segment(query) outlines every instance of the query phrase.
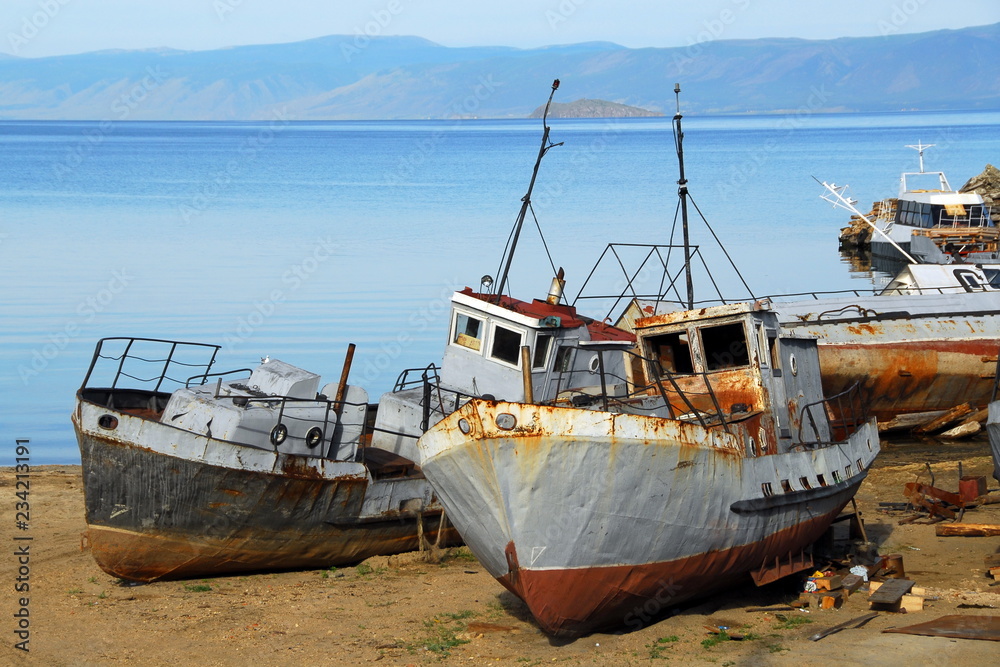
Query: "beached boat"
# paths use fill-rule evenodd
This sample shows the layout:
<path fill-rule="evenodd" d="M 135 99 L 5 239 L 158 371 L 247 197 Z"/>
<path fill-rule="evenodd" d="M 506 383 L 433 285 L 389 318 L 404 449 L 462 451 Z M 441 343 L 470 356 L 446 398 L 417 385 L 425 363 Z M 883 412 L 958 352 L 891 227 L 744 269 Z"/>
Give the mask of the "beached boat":
<path fill-rule="evenodd" d="M 417 445 L 421 465 L 467 545 L 497 581 L 524 600 L 544 632 L 567 638 L 603 628 L 637 628 L 684 600 L 706 594 L 744 578 L 762 584 L 813 566 L 807 547 L 822 534 L 857 490 L 880 448 L 874 421 L 867 421 L 856 390 L 825 400 L 821 392 L 816 340 L 783 332 L 769 301 L 686 310 L 637 320 L 631 332 L 581 318 L 572 307 L 559 304 L 562 275 L 547 302 L 525 302 L 498 294 L 459 292 L 453 299 L 452 322 L 438 384 L 427 376 L 424 397 L 437 397 L 439 384 L 482 385 L 483 379 L 505 378 L 504 392 L 447 402 L 443 420 L 429 419 Z M 841 403 L 840 420 L 828 420 L 830 402 Z"/>
<path fill-rule="evenodd" d="M 512 385 L 505 400 L 471 399 L 419 438 L 420 464 L 467 545 L 491 574 L 526 603 L 542 629 L 553 635 L 574 636 L 605 627 L 637 628 L 678 603 L 751 577 L 761 584 L 814 565 L 805 549 L 824 532 L 859 487 L 880 447 L 874 421 L 865 422 L 859 393 L 851 391 L 826 402 L 821 395 L 816 340 L 783 333 L 769 302 L 719 306 L 646 318 L 636 322 L 637 350 L 628 353 L 624 377 L 607 371 L 623 351 L 592 351 L 561 336 L 555 355 L 592 356 L 592 382 L 543 401 Z M 465 311 L 488 325 L 516 317 L 522 302 L 475 306 L 463 298 L 456 305 L 450 348 L 462 353 L 460 319 Z M 466 374 L 484 377 L 497 362 L 483 355 L 462 365 Z M 548 331 L 540 321 L 526 323 L 526 343 Z M 830 404 L 839 404 L 844 418 L 832 424 L 826 418 Z M 537 342 L 524 359 L 534 359 Z"/>
<path fill-rule="evenodd" d="M 1000 232 L 992 223 L 989 209 L 981 195 L 971 192 L 965 193 L 953 190 L 943 172 L 928 172 L 924 170 L 923 152 L 934 145 L 919 144 L 907 147 L 918 150 L 920 171 L 901 173 L 898 198 L 882 200 L 879 204 L 874 233 L 871 240 L 871 250 L 874 258 L 899 262 L 941 263 L 994 261 L 998 259 L 998 239 Z"/>
<path fill-rule="evenodd" d="M 111 575 L 138 582 L 279 569 L 322 568 L 356 562 L 370 556 L 416 550 L 422 535 L 438 544 L 455 542 L 458 534 L 446 524 L 432 488 L 413 461 L 371 446 L 371 409 L 364 389 L 346 384 L 352 347 L 340 382 L 319 388 L 320 376 L 266 357 L 256 368 L 221 373 L 212 371 L 219 346 L 139 338 L 101 339 L 78 395 L 72 418 L 81 450 L 88 541 L 98 565 Z"/>

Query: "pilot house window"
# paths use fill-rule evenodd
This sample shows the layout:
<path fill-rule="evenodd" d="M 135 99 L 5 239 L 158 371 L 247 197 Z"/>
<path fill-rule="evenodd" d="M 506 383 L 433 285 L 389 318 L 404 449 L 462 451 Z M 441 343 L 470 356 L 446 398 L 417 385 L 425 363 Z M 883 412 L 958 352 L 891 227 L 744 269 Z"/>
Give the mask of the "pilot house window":
<path fill-rule="evenodd" d="M 663 372 L 687 374 L 693 373 L 694 369 L 687 331 L 680 331 L 656 336 L 649 339 L 653 358 L 657 360 Z"/>
<path fill-rule="evenodd" d="M 546 363 L 553 338 L 552 334 L 538 334 L 536 337 L 535 347 L 533 352 L 532 369 L 545 369 Z"/>
<path fill-rule="evenodd" d="M 741 321 L 736 323 L 705 327 L 700 330 L 702 342 L 704 349 L 706 369 L 710 371 L 715 370 L 744 367 L 750 365 L 749 353 L 744 325 Z"/>
<path fill-rule="evenodd" d="M 522 338 L 520 333 L 504 328 L 500 326 L 496 326 L 494 331 L 490 357 L 512 364 L 517 365 L 519 358 Z"/>
<path fill-rule="evenodd" d="M 482 321 L 462 313 L 458 313 L 456 317 L 455 332 L 453 342 L 464 347 L 477 351 L 481 351 L 482 341 Z"/>

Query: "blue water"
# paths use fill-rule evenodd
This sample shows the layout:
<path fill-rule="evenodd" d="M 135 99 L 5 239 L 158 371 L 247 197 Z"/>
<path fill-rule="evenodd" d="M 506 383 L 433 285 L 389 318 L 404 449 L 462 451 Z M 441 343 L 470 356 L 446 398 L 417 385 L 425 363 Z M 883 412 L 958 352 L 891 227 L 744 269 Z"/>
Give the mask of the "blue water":
<path fill-rule="evenodd" d="M 4 318 L 0 333 L 0 453 L 0 465 L 12 465 L 14 439 L 31 439 L 33 464 L 79 462 L 68 414 L 99 337 L 131 335 L 223 344 L 219 369 L 247 367 L 266 354 L 336 379 L 349 341 L 359 344 L 351 380 L 367 387 L 373 398 L 390 388 L 400 370 L 440 360 L 450 292 L 495 273 L 528 181 L 541 136 L 541 121 L 467 121 L 285 123 L 144 123 L 0 122 L 0 301 Z M 1000 157 L 1000 112 L 684 118 L 687 173 L 693 198 L 757 295 L 866 287 L 866 276 L 851 274 L 837 251 L 837 232 L 849 216 L 819 199 L 820 188 L 812 178 L 850 184 L 861 208 L 896 191 L 899 172 L 916 168 L 916 153 L 903 146 L 921 141 L 938 145 L 927 152 L 927 168 L 945 170 L 956 188 Z M 575 294 L 606 243 L 669 243 L 676 204 L 677 170 L 669 119 L 551 121 L 553 148 L 542 163 L 533 203 L 553 260 L 566 269 L 569 295 Z M 532 221 L 524 232 L 510 282 L 512 293 L 524 299 L 544 295 L 551 276 L 550 265 Z M 725 267 L 706 227 L 698 222 L 691 231 L 728 295 L 740 285 Z"/>

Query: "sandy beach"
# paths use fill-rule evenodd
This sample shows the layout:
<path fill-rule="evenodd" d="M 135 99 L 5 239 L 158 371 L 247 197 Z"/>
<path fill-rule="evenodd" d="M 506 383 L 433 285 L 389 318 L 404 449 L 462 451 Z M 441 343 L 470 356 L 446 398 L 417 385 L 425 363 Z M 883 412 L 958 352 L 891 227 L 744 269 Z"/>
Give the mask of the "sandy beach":
<path fill-rule="evenodd" d="M 880 513 L 878 502 L 902 502 L 905 482 L 930 480 L 922 460 L 932 460 L 937 487 L 957 489 L 959 458 L 965 475 L 989 475 L 992 468 L 984 439 L 969 446 L 936 445 L 939 451 L 917 457 L 887 449 L 857 495 L 870 537 L 880 545 L 880 553 L 902 553 L 907 574 L 932 597 L 923 611 L 906 614 L 883 613 L 860 629 L 845 630 L 814 643 L 810 634 L 869 612 L 865 594 L 854 594 L 840 609 L 786 612 L 748 612 L 747 608 L 785 605 L 799 597 L 796 577 L 758 590 L 749 584 L 676 610 L 635 631 L 592 635 L 568 642 L 551 640 L 538 630 L 524 606 L 490 577 L 464 547 L 436 554 L 438 562 L 420 553 L 374 558 L 352 567 L 323 571 L 284 572 L 128 586 L 99 570 L 86 548 L 82 484 L 79 465 L 40 466 L 30 468 L 30 523 L 20 530 L 15 521 L 15 469 L 3 468 L 0 489 L 10 514 L 1 531 L 7 548 L 0 570 L 4 591 L 2 664 L 91 665 L 109 664 L 166 665 L 194 663 L 208 665 L 354 664 L 369 662 L 392 664 L 630 665 L 656 663 L 741 665 L 914 664 L 990 664 L 1000 661 L 1000 642 L 884 634 L 882 630 L 955 614 L 982 616 L 1000 614 L 1000 587 L 991 587 L 983 566 L 984 555 L 1000 552 L 1000 537 L 935 537 L 934 525 L 897 525 L 904 514 Z M 1000 523 L 1000 505 L 987 505 L 966 513 L 966 522 Z M 747 637 L 741 641 L 713 642 L 705 626 L 727 626 Z"/>

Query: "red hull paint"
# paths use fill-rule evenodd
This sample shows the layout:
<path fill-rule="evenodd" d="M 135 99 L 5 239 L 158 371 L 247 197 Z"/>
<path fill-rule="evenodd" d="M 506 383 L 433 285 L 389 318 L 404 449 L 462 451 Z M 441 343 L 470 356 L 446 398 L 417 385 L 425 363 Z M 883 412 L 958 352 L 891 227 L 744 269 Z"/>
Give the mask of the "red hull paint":
<path fill-rule="evenodd" d="M 670 608 L 686 600 L 704 595 L 739 580 L 777 554 L 796 553 L 819 538 L 842 509 L 842 504 L 835 512 L 806 520 L 792 528 L 771 535 L 762 541 L 721 551 L 707 553 L 673 561 L 638 565 L 548 570 L 523 569 L 518 566 L 516 552 L 512 544 L 507 547 L 508 562 L 513 568 L 499 582 L 527 603 L 534 617 L 545 632 L 555 636 L 574 637 L 604 628 L 623 627 L 634 630 L 640 628 Z"/>

